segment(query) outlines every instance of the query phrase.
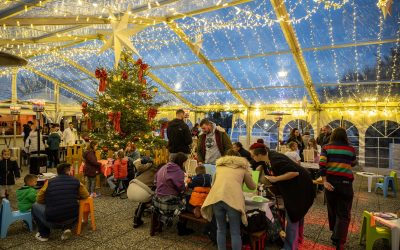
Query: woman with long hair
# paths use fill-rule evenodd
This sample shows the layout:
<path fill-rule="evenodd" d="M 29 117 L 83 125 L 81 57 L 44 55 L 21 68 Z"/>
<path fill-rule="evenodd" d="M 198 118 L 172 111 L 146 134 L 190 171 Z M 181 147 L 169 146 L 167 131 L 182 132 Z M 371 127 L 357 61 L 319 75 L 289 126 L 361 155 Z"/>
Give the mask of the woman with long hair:
<path fill-rule="evenodd" d="M 94 140 L 92 140 L 88 145 L 85 152 L 84 152 L 83 156 L 85 163 L 84 173 L 87 178 L 87 187 L 89 192 L 91 196 L 95 198 L 97 196 L 95 190 L 96 180 L 96 176 L 100 171 L 101 163 L 99 163 L 95 152 L 97 148 L 98 144 L 98 142 Z"/>
<path fill-rule="evenodd" d="M 305 145 L 303 141 L 302 137 L 298 128 L 293 128 L 290 133 L 289 139 L 287 140 L 286 144 L 288 144 L 293 141 L 297 143 L 299 152 L 299 155 L 301 159 L 301 162 L 305 161 L 304 160 L 303 151 L 305 147 Z"/>
<path fill-rule="evenodd" d="M 349 143 L 349 142 L 345 128 L 336 128 L 331 135 L 329 143 L 327 145 L 323 146 L 320 158 L 320 173 L 323 180 L 327 202 L 329 226 L 332 233 L 331 239 L 336 248 L 342 250 L 346 241 L 351 215 L 351 208 L 354 194 L 352 184 L 354 177 L 351 169 L 356 163 L 356 158 L 355 149 Z"/>

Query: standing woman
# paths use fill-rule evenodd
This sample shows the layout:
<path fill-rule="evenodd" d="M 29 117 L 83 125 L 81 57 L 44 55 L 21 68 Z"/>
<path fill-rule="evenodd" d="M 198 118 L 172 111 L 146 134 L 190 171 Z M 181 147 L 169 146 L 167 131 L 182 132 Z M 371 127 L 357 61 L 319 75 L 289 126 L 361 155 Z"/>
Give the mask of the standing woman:
<path fill-rule="evenodd" d="M 227 151 L 226 156 L 219 158 L 216 162 L 216 171 L 213 184 L 209 193 L 201 209 L 201 212 L 204 218 L 211 221 L 214 214 L 217 222 L 217 239 L 218 249 L 222 250 L 226 249 L 226 217 L 228 217 L 229 221 L 232 245 L 232 250 L 239 250 L 242 248 L 242 244 L 240 232 L 240 227 L 241 221 L 244 225 L 248 225 L 245 210 L 245 204 L 242 187 L 244 181 L 249 189 L 255 189 L 256 185 L 253 181 L 249 169 L 250 163 L 238 153 L 231 149 Z"/>
<path fill-rule="evenodd" d="M 308 171 L 294 162 L 285 155 L 274 151 L 270 151 L 264 144 L 256 143 L 249 147 L 253 158 L 256 162 L 264 161 L 271 166 L 271 175 L 265 175 L 265 178 L 271 183 L 276 183 L 283 198 L 287 217 L 286 236 L 283 248 L 285 250 L 298 250 L 298 245 L 303 242 L 304 217 L 313 203 L 315 195 L 315 193 L 311 177 Z"/>
<path fill-rule="evenodd" d="M 297 143 L 298 145 L 299 155 L 301 159 L 301 162 L 304 162 L 303 149 L 304 151 L 305 145 L 303 141 L 301 134 L 300 136 L 300 132 L 297 128 L 293 128 L 290 133 L 289 139 L 288 139 L 286 143 L 288 144 L 293 141 Z"/>
<path fill-rule="evenodd" d="M 342 250 L 347 239 L 348 227 L 350 222 L 353 197 L 354 194 L 352 184 L 354 177 L 351 169 L 356 163 L 356 158 L 355 149 L 349 143 L 345 128 L 336 128 L 331 135 L 329 143 L 327 145 L 323 146 L 320 158 L 320 173 L 322 177 L 324 185 L 327 202 L 329 226 L 332 233 L 331 239 L 336 248 Z"/>
<path fill-rule="evenodd" d="M 97 148 L 98 144 L 97 141 L 92 140 L 89 144 L 86 151 L 84 152 L 83 156 L 85 163 L 84 173 L 87 178 L 87 187 L 90 194 L 94 199 L 97 196 L 95 192 L 96 180 L 96 176 L 100 171 L 101 163 L 99 163 L 95 152 Z"/>

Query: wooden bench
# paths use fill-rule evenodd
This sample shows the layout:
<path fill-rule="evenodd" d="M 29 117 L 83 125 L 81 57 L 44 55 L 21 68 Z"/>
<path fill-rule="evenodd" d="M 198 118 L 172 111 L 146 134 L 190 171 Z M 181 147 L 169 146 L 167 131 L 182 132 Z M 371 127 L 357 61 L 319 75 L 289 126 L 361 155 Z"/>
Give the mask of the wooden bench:
<path fill-rule="evenodd" d="M 207 224 L 210 222 L 205 219 L 201 217 L 202 218 L 196 218 L 193 213 L 187 212 L 182 212 L 179 216 L 180 221 L 191 221 L 195 222 L 199 224 Z"/>

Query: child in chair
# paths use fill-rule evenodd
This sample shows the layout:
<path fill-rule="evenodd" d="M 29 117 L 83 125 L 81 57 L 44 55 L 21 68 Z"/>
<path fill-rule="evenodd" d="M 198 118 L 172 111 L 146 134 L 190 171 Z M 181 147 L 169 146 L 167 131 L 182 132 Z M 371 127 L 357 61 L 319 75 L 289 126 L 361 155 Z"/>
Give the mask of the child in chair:
<path fill-rule="evenodd" d="M 128 170 L 128 158 L 124 156 L 124 151 L 118 151 L 117 155 L 117 159 L 114 161 L 113 170 L 113 175 L 108 178 L 107 181 L 111 189 L 114 190 L 116 189 L 116 184 L 115 184 L 118 180 L 125 179 L 127 178 Z M 123 188 L 120 185 L 119 188 Z"/>
<path fill-rule="evenodd" d="M 192 177 L 189 183 L 188 184 L 188 188 L 189 188 L 193 189 L 189 202 L 190 206 L 193 207 L 193 212 L 196 218 L 200 218 L 201 214 L 200 209 L 204 202 L 211 188 L 211 183 L 212 179 L 211 175 L 207 174 L 206 175 L 206 170 L 204 166 L 199 166 L 195 168 L 196 176 Z"/>
<path fill-rule="evenodd" d="M 20 173 L 17 161 L 11 158 L 11 153 L 9 149 L 3 149 L 2 151 L 2 155 L 0 163 L 0 198 L 6 198 L 10 192 L 10 188 L 15 184 L 15 179 L 20 177 Z"/>
<path fill-rule="evenodd" d="M 25 185 L 16 191 L 17 201 L 18 208 L 20 212 L 25 212 L 30 210 L 32 206 L 36 201 L 37 192 L 34 186 L 36 186 L 37 182 L 37 176 L 32 174 L 28 174 L 24 177 L 24 181 Z"/>
<path fill-rule="evenodd" d="M 295 142 L 293 141 L 289 143 L 288 146 L 290 150 L 284 154 L 289 157 L 292 160 L 299 165 L 301 164 L 301 157 L 299 156 L 298 149 L 298 144 Z"/>

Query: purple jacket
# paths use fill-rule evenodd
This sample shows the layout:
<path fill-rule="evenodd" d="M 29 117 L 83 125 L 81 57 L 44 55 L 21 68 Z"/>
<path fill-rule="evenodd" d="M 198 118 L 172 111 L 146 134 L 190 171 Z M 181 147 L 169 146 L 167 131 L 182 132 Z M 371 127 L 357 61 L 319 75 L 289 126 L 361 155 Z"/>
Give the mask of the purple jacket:
<path fill-rule="evenodd" d="M 160 168 L 160 169 L 156 174 L 155 178 L 156 186 L 156 197 L 162 197 L 170 195 L 177 196 L 185 190 L 184 175 L 184 171 L 176 164 L 172 162 L 168 162 L 167 164 Z"/>

